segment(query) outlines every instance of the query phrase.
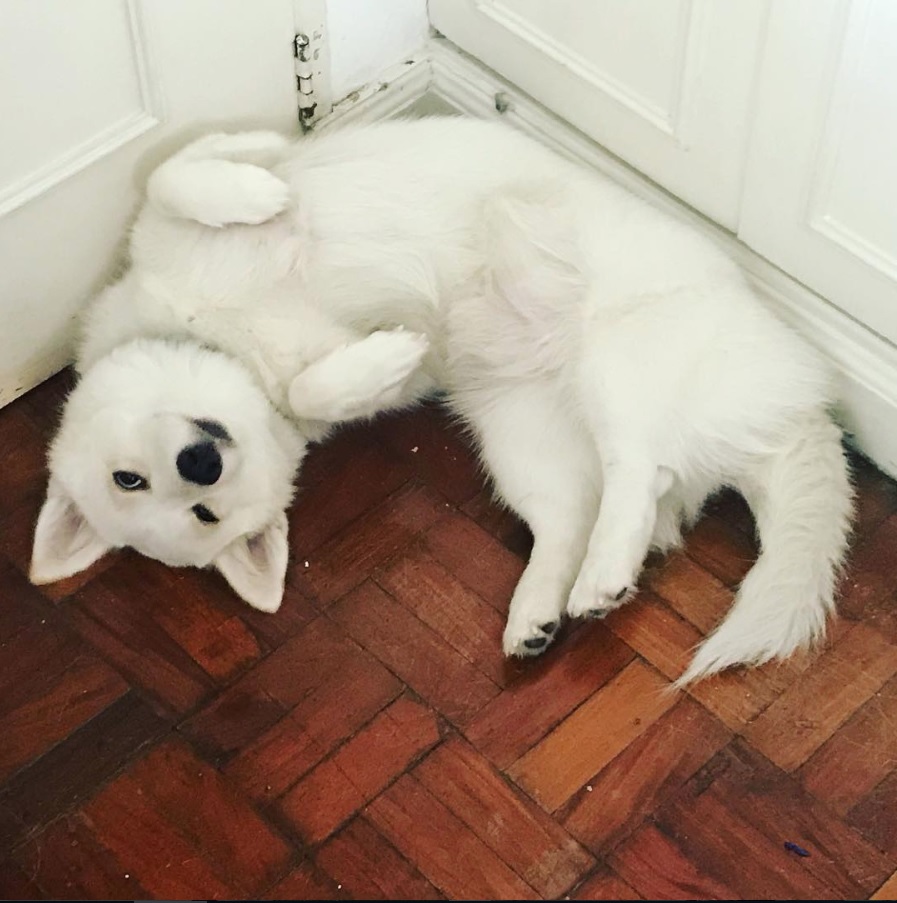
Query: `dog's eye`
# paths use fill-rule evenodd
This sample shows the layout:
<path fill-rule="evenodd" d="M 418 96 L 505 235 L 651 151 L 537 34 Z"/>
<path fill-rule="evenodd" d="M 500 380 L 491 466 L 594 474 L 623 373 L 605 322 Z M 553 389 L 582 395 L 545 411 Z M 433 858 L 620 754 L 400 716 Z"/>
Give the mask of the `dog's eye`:
<path fill-rule="evenodd" d="M 196 504 L 191 509 L 199 521 L 209 524 L 219 523 L 219 520 L 212 511 L 202 504 Z"/>
<path fill-rule="evenodd" d="M 125 471 L 115 471 L 113 474 L 113 480 L 118 487 L 126 491 L 133 491 L 147 489 L 149 484 L 145 478 L 136 473 Z"/>

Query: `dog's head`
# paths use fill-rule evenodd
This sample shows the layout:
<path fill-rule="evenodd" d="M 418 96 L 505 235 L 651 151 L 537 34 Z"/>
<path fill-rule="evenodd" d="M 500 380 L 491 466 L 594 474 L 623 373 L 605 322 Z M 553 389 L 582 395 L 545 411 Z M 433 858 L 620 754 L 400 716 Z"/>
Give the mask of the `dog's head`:
<path fill-rule="evenodd" d="M 276 611 L 282 598 L 288 555 L 286 509 L 292 497 L 294 473 L 306 449 L 301 435 L 279 414 L 242 365 L 224 355 L 195 345 L 139 339 L 115 350 L 85 372 L 66 402 L 61 424 L 50 450 L 48 493 L 36 526 L 31 571 L 33 583 L 53 582 L 85 569 L 111 548 L 127 547 L 174 566 L 216 566 L 240 596 L 259 610 Z"/>

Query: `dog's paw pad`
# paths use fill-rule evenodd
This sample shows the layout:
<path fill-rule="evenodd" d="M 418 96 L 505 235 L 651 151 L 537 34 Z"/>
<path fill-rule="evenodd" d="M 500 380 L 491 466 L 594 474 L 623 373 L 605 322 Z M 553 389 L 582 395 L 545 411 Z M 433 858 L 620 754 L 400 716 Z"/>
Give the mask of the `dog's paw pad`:
<path fill-rule="evenodd" d="M 619 583 L 615 584 L 611 583 L 609 591 L 595 588 L 591 580 L 585 579 L 579 579 L 571 591 L 566 611 L 570 617 L 601 618 L 623 605 L 634 593 L 636 588 L 634 584 L 626 584 L 619 588 Z"/>
<path fill-rule="evenodd" d="M 510 625 L 506 628 L 503 640 L 504 651 L 507 656 L 528 657 L 541 654 L 554 640 L 560 623 L 557 619 L 538 624 L 528 623 L 518 630 L 514 630 Z"/>

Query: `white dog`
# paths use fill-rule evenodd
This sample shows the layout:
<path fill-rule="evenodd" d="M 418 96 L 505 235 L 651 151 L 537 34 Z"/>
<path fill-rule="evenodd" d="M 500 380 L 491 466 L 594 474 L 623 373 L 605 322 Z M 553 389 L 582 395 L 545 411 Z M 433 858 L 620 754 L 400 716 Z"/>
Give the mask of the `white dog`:
<path fill-rule="evenodd" d="M 308 443 L 326 435 L 327 425 L 406 405 L 439 389 L 469 425 L 501 498 L 529 525 L 535 537 L 531 558 L 511 600 L 503 647 L 506 655 L 536 655 L 550 643 L 562 617 L 602 616 L 632 595 L 649 548 L 671 549 L 712 492 L 729 485 L 744 494 L 755 516 L 762 549 L 725 620 L 700 647 L 680 684 L 737 664 L 758 664 L 808 645 L 823 635 L 850 529 L 852 494 L 839 430 L 826 413 L 832 397 L 830 373 L 811 349 L 763 307 L 732 262 L 704 238 L 601 177 L 567 162 L 504 125 L 451 117 L 354 127 L 292 141 L 272 133 L 210 134 L 157 168 L 131 238 L 131 269 L 90 306 L 78 358 L 80 376 L 51 449 L 49 491 L 35 533 L 31 579 L 45 583 L 78 572 L 112 547 L 129 546 L 171 565 L 216 566 L 249 604 L 273 612 L 281 602 L 287 563 L 286 517 L 293 476 Z"/>

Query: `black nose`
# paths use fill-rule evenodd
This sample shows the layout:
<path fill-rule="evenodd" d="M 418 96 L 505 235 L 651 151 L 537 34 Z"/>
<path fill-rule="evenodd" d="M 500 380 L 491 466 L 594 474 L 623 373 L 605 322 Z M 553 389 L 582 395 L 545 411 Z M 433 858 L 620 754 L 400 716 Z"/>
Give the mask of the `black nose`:
<path fill-rule="evenodd" d="M 177 470 L 183 479 L 201 485 L 213 485 L 219 478 L 222 471 L 222 462 L 220 454 L 214 444 L 210 442 L 202 442 L 183 448 L 176 458 Z"/>

